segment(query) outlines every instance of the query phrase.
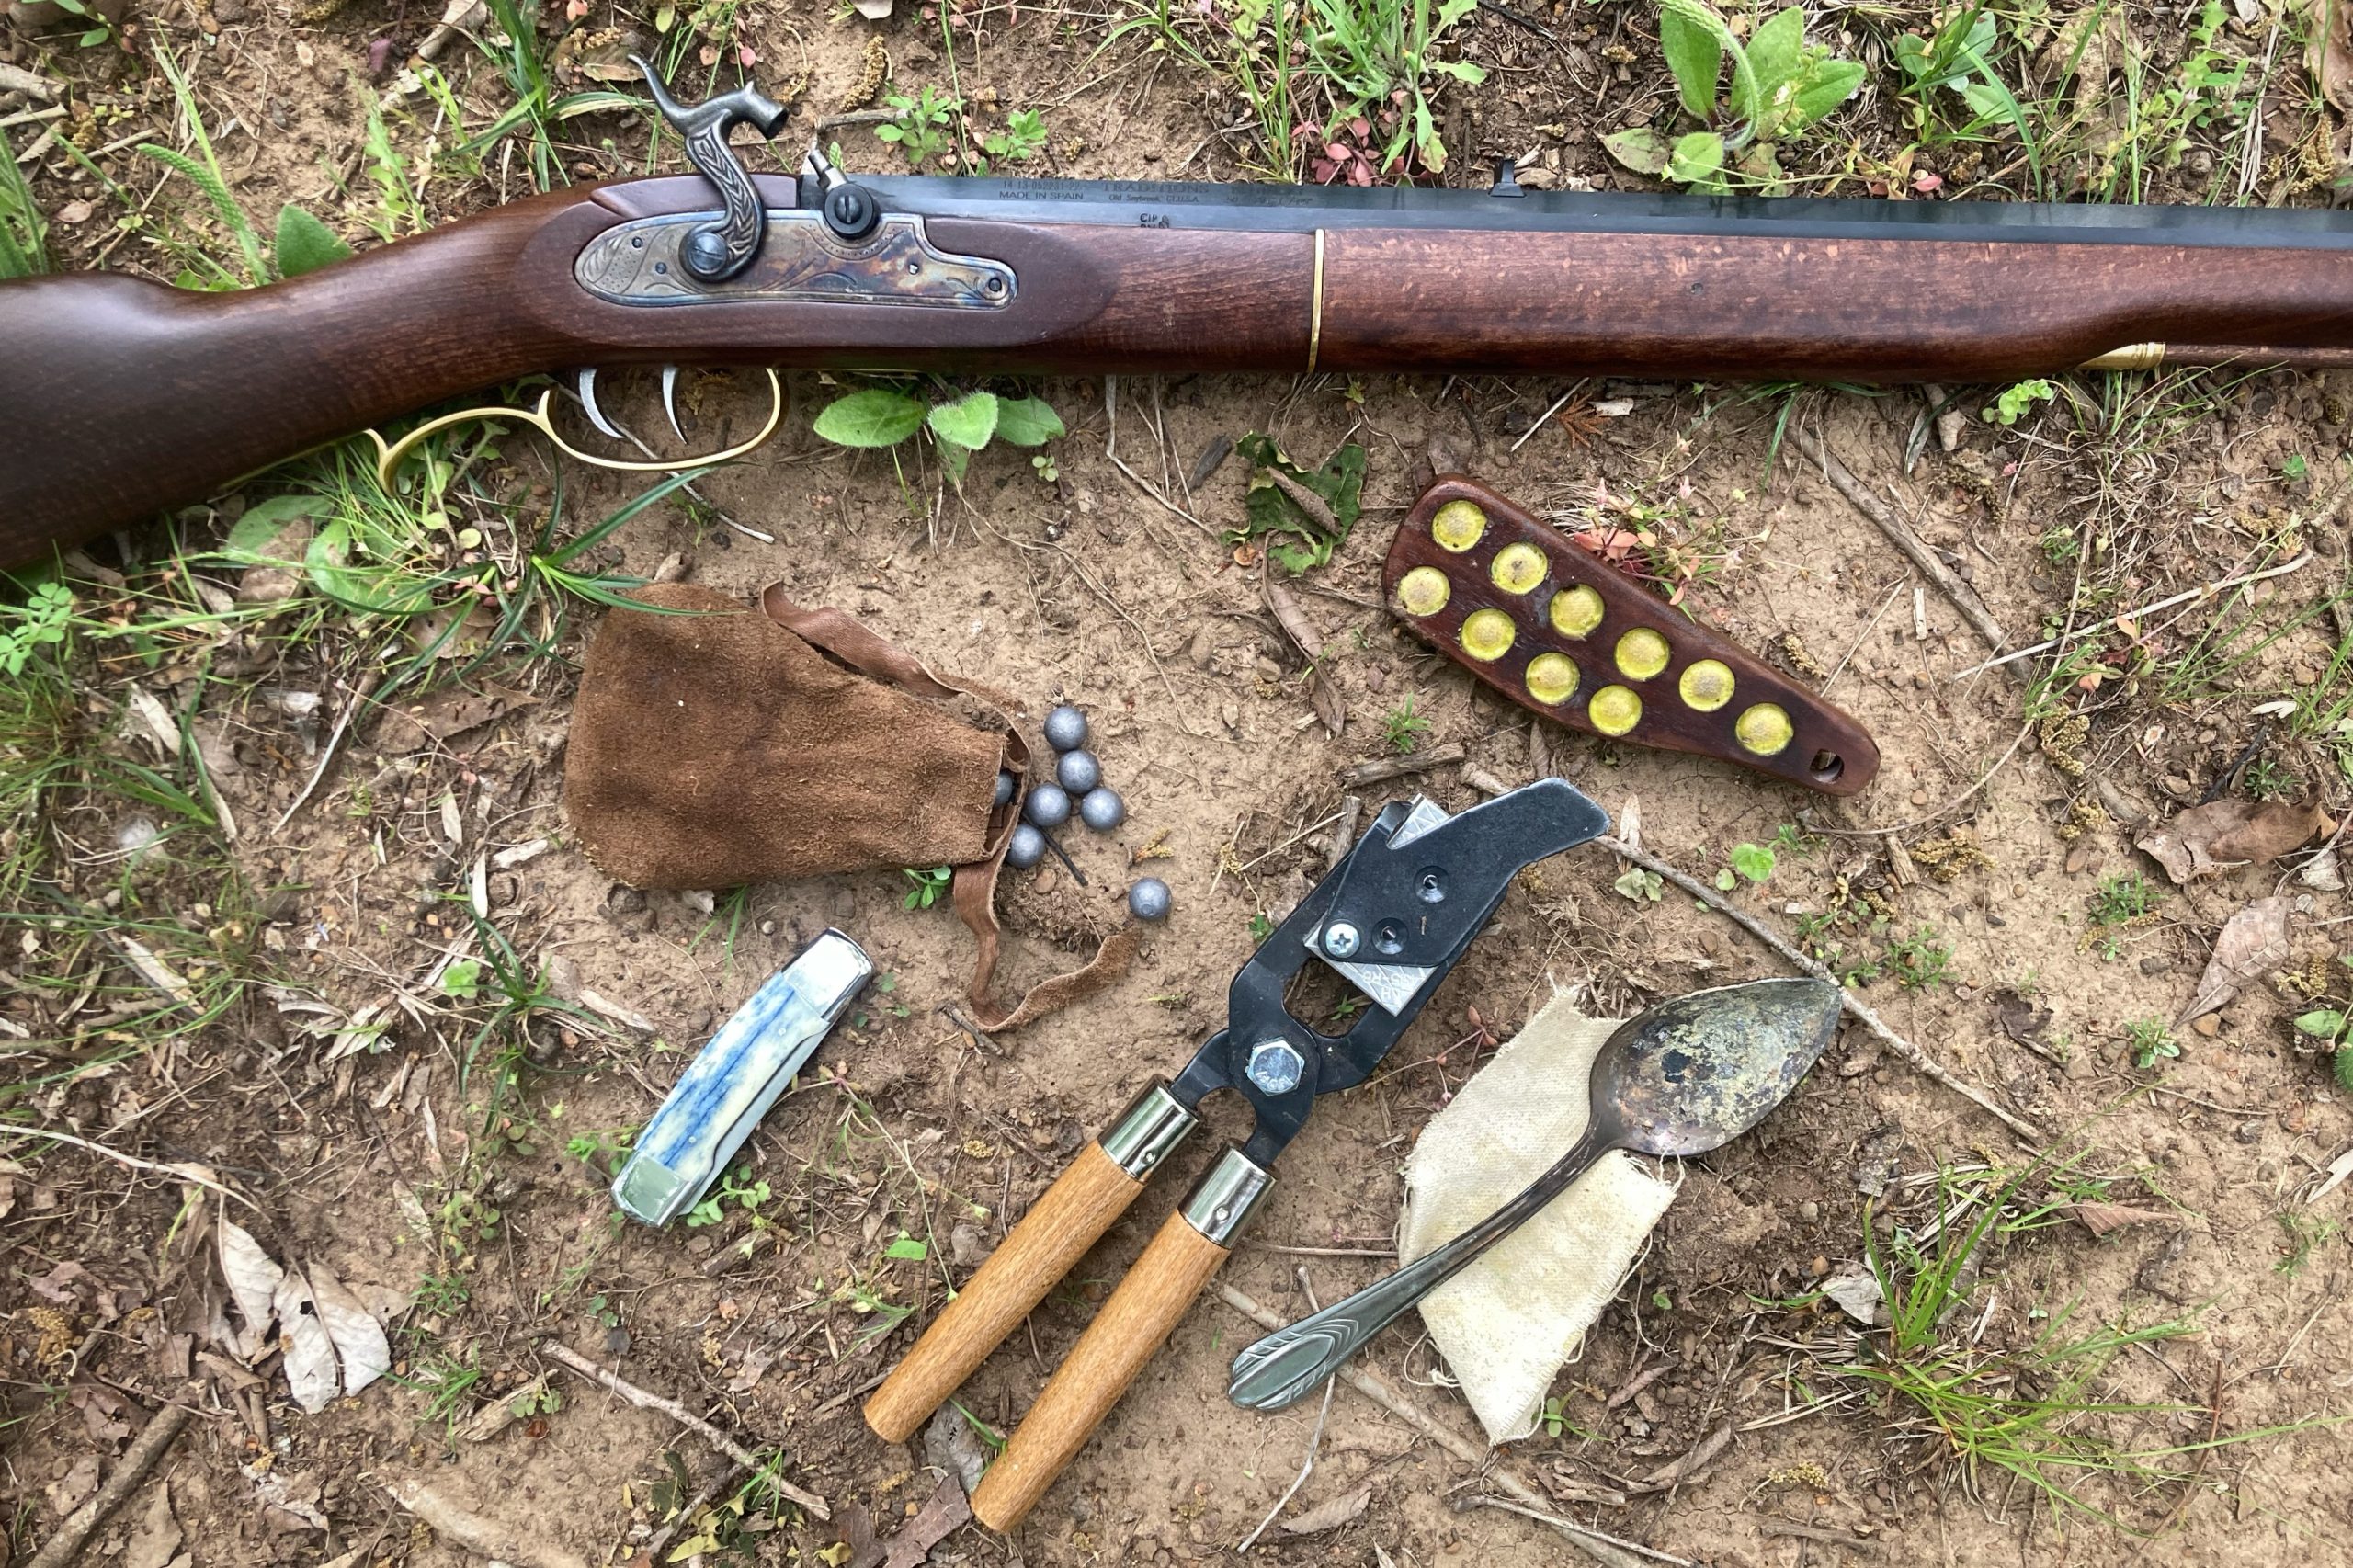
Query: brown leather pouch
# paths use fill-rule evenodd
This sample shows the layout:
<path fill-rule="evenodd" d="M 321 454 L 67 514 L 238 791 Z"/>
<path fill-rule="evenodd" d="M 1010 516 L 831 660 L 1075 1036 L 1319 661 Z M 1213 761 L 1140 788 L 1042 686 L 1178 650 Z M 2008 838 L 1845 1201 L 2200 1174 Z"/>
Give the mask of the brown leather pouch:
<path fill-rule="evenodd" d="M 932 865 L 954 866 L 953 903 L 979 947 L 968 994 L 983 1030 L 1012 1028 L 1098 989 L 1127 968 L 1138 941 L 1132 928 L 1114 933 L 1083 969 L 1045 981 L 1008 1006 L 993 995 L 1002 937 L 994 905 L 995 881 L 1019 803 L 992 805 L 999 769 L 1026 774 L 1031 751 L 1010 699 L 983 687 L 942 676 L 838 609 L 799 608 L 772 586 L 752 606 L 693 585 L 643 588 L 636 597 L 670 614 L 617 610 L 607 617 L 588 649 L 567 748 L 566 804 L 580 847 L 597 867 L 629 885 L 652 889 L 725 888 L 754 881 Z"/>

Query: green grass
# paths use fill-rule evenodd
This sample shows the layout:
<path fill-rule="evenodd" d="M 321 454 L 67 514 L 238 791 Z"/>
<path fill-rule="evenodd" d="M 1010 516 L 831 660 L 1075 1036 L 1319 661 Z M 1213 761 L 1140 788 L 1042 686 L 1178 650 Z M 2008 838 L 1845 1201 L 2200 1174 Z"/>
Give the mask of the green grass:
<path fill-rule="evenodd" d="M 484 161 L 492 150 L 510 137 L 517 139 L 535 187 L 543 192 L 571 181 L 558 137 L 566 125 L 585 116 L 608 112 L 643 114 L 651 107 L 643 96 L 601 87 L 568 92 L 559 91 L 539 28 L 543 8 L 538 0 L 487 0 L 495 26 L 479 33 L 481 46 L 499 73 L 513 102 L 486 127 L 461 144 L 468 157 Z"/>
<path fill-rule="evenodd" d="M 1991 1287 L 1995 1240 L 2029 1228 L 2052 1207 L 2035 1195 L 2055 1178 L 2075 1178 L 2080 1153 L 2062 1162 L 2015 1172 L 1945 1176 L 1938 1185 L 1937 1211 L 1953 1218 L 1927 1244 L 1900 1228 L 1885 1239 L 1866 1212 L 1865 1259 L 1882 1293 L 1889 1324 L 1866 1335 L 1859 1358 L 1835 1370 L 1875 1391 L 1875 1405 L 1903 1436 L 1945 1455 L 1972 1497 L 1990 1498 L 1995 1483 L 2018 1483 L 2060 1522 L 2071 1517 L 2130 1528 L 2112 1506 L 2115 1497 L 2170 1496 L 2198 1473 L 2198 1456 L 2211 1449 L 2302 1428 L 2295 1424 L 2220 1435 L 2206 1440 L 2145 1446 L 2125 1432 L 2189 1413 L 2195 1406 L 2118 1398 L 2111 1373 L 2126 1352 L 2198 1334 L 2201 1310 L 2144 1324 L 2083 1321 L 2079 1303 L 2028 1314 L 2032 1337 L 2006 1343 L 1999 1327 L 1981 1331 L 1978 1294 Z M 2109 1498 L 2092 1494 L 2102 1484 L 2115 1489 Z"/>
<path fill-rule="evenodd" d="M 47 225 L 17 163 L 6 131 L 0 129 L 0 281 L 48 272 L 50 267 L 46 250 Z"/>
<path fill-rule="evenodd" d="M 1398 755 L 1409 755 L 1415 752 L 1431 727 L 1431 721 L 1416 711 L 1414 697 L 1409 692 L 1398 707 L 1388 711 L 1382 719 L 1382 735 L 1384 743 Z"/>

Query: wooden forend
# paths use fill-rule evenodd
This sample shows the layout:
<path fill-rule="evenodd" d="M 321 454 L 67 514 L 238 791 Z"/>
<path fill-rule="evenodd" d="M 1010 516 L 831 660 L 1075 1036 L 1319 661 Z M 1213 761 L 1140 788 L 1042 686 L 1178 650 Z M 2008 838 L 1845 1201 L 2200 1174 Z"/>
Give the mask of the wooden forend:
<path fill-rule="evenodd" d="M 983 1524 L 1004 1532 L 1017 1527 L 1125 1392 L 1229 1254 L 1173 1212 L 1054 1374 L 972 1497 L 974 1515 Z"/>
<path fill-rule="evenodd" d="M 887 1442 L 904 1442 L 994 1350 L 1131 1203 L 1144 1184 L 1125 1173 L 1097 1143 L 1090 1142 L 1031 1208 L 863 1406 L 868 1425 Z"/>
<path fill-rule="evenodd" d="M 1612 739 L 1715 757 L 1833 795 L 1851 794 L 1869 785 L 1880 763 L 1876 744 L 1856 721 L 1810 690 L 1699 626 L 1498 494 L 1461 475 L 1447 475 L 1431 484 L 1399 528 L 1388 556 L 1383 580 L 1392 614 L 1486 685 L 1532 712 L 1590 733 L 1609 734 L 1588 711 L 1594 695 L 1607 687 L 1623 687 L 1641 699 L 1641 716 L 1631 728 Z M 1779 707 L 1787 714 L 1792 735 L 1777 752 L 1762 756 L 1744 746 L 1734 733 L 1740 716 L 1761 703 Z M 1582 584 L 1599 595 L 1603 614 L 1599 625 L 1582 637 L 1563 636 L 1551 624 L 1552 597 Z M 1693 665 L 1710 659 L 1730 669 L 1733 689 L 1728 702 L 1711 712 L 1692 708 L 1680 695 L 1679 680 Z M 1650 678 L 1631 678 L 1614 663 L 1619 638 L 1640 627 L 1663 636 L 1669 653 L 1665 668 Z M 1480 610 L 1501 610 L 1512 623 L 1512 644 L 1497 658 L 1482 660 L 1466 652 L 1461 633 L 1467 618 Z M 1485 528 L 1468 549 L 1450 551 L 1433 538 L 1433 522 L 1441 506 L 1468 501 L 1485 516 Z M 1576 689 L 1563 701 L 1546 704 L 1529 692 L 1529 665 L 1540 654 L 1563 654 L 1576 667 Z M 1541 580 L 1518 593 L 1498 585 L 1493 573 L 1497 553 L 1513 543 L 1532 546 L 1544 558 Z M 1400 584 L 1416 568 L 1434 568 L 1448 581 L 1447 601 L 1431 614 L 1415 614 L 1401 601 Z"/>

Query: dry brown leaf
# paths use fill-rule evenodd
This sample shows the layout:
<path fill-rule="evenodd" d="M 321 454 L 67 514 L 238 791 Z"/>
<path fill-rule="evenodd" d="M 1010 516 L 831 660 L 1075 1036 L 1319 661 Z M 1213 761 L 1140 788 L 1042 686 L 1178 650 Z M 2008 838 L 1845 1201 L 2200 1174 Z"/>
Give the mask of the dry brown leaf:
<path fill-rule="evenodd" d="M 1307 659 L 1313 661 L 1320 659 L 1323 647 L 1322 636 L 1306 616 L 1296 597 L 1269 575 L 1262 580 L 1265 599 L 1282 629 Z"/>
<path fill-rule="evenodd" d="M 222 1216 L 217 1227 L 220 1263 L 223 1278 L 244 1322 L 236 1342 L 226 1346 L 242 1360 L 252 1361 L 266 1346 L 267 1330 L 275 1312 L 275 1297 L 284 1272 L 247 1231 Z"/>
<path fill-rule="evenodd" d="M 411 752 L 435 741 L 448 741 L 517 710 L 537 704 L 540 699 L 527 693 L 486 683 L 479 692 L 453 687 L 412 703 L 388 709 L 376 738 L 379 748 L 390 752 Z"/>
<path fill-rule="evenodd" d="M 2353 110 L 2353 4 L 2346 0 L 2307 0 L 2300 8 L 2306 12 L 2307 65 L 2311 79 L 2317 85 L 2324 98 L 2341 112 Z"/>
<path fill-rule="evenodd" d="M 1307 693 L 1314 711 L 1331 737 L 1336 739 L 1342 734 L 1347 718 L 1346 705 L 1334 686 L 1320 668 L 1310 673 L 1307 678 Z"/>
<path fill-rule="evenodd" d="M 281 1278 L 275 1298 L 276 1313 L 279 1321 L 282 1369 L 296 1403 L 308 1414 L 317 1414 L 335 1398 L 339 1386 L 334 1341 L 321 1319 L 311 1289 L 299 1273 L 288 1272 Z"/>
<path fill-rule="evenodd" d="M 2304 845 L 2326 824 L 2318 805 L 2223 800 L 2191 808 L 2135 841 L 2138 846 L 2158 860 L 2174 882 L 2180 885 L 2234 865 L 2268 862 Z"/>
<path fill-rule="evenodd" d="M 1731 1443 L 1734 1427 L 1728 1422 L 1718 1427 L 1685 1454 L 1644 1478 L 1641 1490 L 1665 1490 L 1691 1481 Z"/>
<path fill-rule="evenodd" d="M 119 1561 L 119 1568 L 168 1568 L 181 1544 L 184 1533 L 173 1514 L 168 1480 L 158 1483 L 145 1513 L 132 1528 Z"/>
<path fill-rule="evenodd" d="M 2127 1227 L 2144 1224 L 2181 1224 L 2181 1217 L 2170 1211 L 2101 1201 L 2079 1201 L 2061 1205 L 2056 1211 L 2081 1223 L 2096 1238 Z"/>
<path fill-rule="evenodd" d="M 2290 900 L 2276 896 L 2252 902 L 2233 915 L 2222 927 L 2190 1004 L 2176 1018 L 2182 1024 L 2219 1009 L 2267 971 L 2285 963 L 2290 956 L 2289 930 Z"/>
<path fill-rule="evenodd" d="M 944 1475 L 937 1490 L 905 1528 L 889 1541 L 881 1568 L 918 1568 L 938 1543 L 972 1517 L 967 1494 L 957 1476 Z"/>
<path fill-rule="evenodd" d="M 356 1294 L 323 1265 L 312 1264 L 305 1270 L 321 1322 L 329 1336 L 342 1367 L 342 1390 L 347 1395 L 358 1392 L 389 1370 L 392 1363 L 389 1342 L 382 1325 Z"/>
<path fill-rule="evenodd" d="M 1312 1535 L 1341 1527 L 1362 1516 L 1369 1506 L 1370 1487 L 1369 1483 L 1332 1498 L 1290 1519 L 1282 1521 L 1279 1528 L 1287 1534 L 1293 1536 Z"/>

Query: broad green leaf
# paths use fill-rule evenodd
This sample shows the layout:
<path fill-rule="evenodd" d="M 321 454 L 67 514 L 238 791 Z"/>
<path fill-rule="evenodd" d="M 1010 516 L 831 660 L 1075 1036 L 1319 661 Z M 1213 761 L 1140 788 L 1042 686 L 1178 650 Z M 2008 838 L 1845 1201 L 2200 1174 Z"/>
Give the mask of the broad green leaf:
<path fill-rule="evenodd" d="M 222 547 L 222 555 L 249 564 L 272 560 L 260 552 L 295 519 L 316 517 L 330 509 L 320 498 L 303 495 L 282 495 L 267 498 L 247 507 L 232 527 Z"/>
<path fill-rule="evenodd" d="M 2338 1039 L 2345 1031 L 2346 1017 L 2344 1012 L 2335 1009 L 2318 1009 L 2300 1016 L 2294 1021 L 2294 1027 L 2300 1032 L 2313 1038 L 2327 1040 Z"/>
<path fill-rule="evenodd" d="M 950 481 L 961 492 L 972 454 L 970 449 L 944 440 L 936 444 L 937 454 L 942 468 Z"/>
<path fill-rule="evenodd" d="M 274 258 L 278 277 L 291 278 L 349 256 L 353 250 L 320 219 L 292 203 L 283 205 L 278 218 L 274 242 Z"/>
<path fill-rule="evenodd" d="M 1733 846 L 1729 857 L 1732 869 L 1751 883 L 1762 883 L 1768 880 L 1776 869 L 1777 856 L 1771 847 L 1743 842 Z"/>
<path fill-rule="evenodd" d="M 926 411 L 921 401 L 898 392 L 877 388 L 849 393 L 835 401 L 819 413 L 813 424 L 813 432 L 821 438 L 839 446 L 861 449 L 890 447 L 909 438 L 924 426 Z"/>
<path fill-rule="evenodd" d="M 1475 85 L 1483 84 L 1487 76 L 1485 69 L 1471 62 L 1433 62 L 1434 69 L 1467 85 Z"/>
<path fill-rule="evenodd" d="M 998 398 L 995 438 L 1017 447 L 1034 448 L 1066 435 L 1066 428 L 1055 411 L 1041 399 L 1033 397 L 1017 398 Z"/>
<path fill-rule="evenodd" d="M 1666 9 L 1660 16 L 1660 42 L 1667 65 L 1677 84 L 1682 107 L 1694 118 L 1706 120 L 1713 109 L 1723 50 L 1714 32 L 1673 9 Z"/>
<path fill-rule="evenodd" d="M 432 608 L 429 582 L 395 567 L 356 562 L 352 527 L 345 519 L 335 518 L 323 527 L 312 540 L 304 560 L 313 581 L 323 593 L 353 609 L 392 616 L 414 616 Z"/>
<path fill-rule="evenodd" d="M 1779 129 L 1784 135 L 1794 134 L 1831 113 L 1860 88 L 1865 74 L 1862 65 L 1849 62 L 1824 60 L 1812 73 L 1809 80 L 1793 93 Z"/>
<path fill-rule="evenodd" d="M 1677 140 L 1672 146 L 1665 176 L 1671 181 L 1689 185 L 1704 184 L 1713 179 L 1722 169 L 1725 150 L 1722 138 L 1712 131 L 1693 132 Z"/>
<path fill-rule="evenodd" d="M 1256 468 L 1245 497 L 1246 524 L 1224 536 L 1230 544 L 1254 539 L 1263 542 L 1270 559 L 1295 574 L 1327 562 L 1337 546 L 1345 540 L 1359 516 L 1366 456 L 1363 447 L 1351 443 L 1341 446 L 1322 466 L 1310 470 L 1293 462 L 1266 436 L 1254 432 L 1236 442 L 1236 450 Z M 1277 471 L 1324 501 L 1330 523 L 1313 517 L 1269 476 Z"/>
<path fill-rule="evenodd" d="M 1662 133 L 1649 127 L 1634 127 L 1613 133 L 1601 139 L 1605 150 L 1623 166 L 1633 172 L 1652 177 L 1665 175 L 1673 147 Z"/>
<path fill-rule="evenodd" d="M 986 447 L 999 422 L 999 401 L 995 394 L 978 390 L 950 403 L 933 405 L 926 415 L 931 430 L 941 441 L 972 451 Z"/>
<path fill-rule="evenodd" d="M 1733 117 L 1756 121 L 1776 104 L 1783 87 L 1799 76 L 1802 58 L 1804 15 L 1802 7 L 1792 6 L 1779 12 L 1755 29 L 1745 47 L 1755 84 L 1754 101 L 1736 80 L 1727 104 Z M 1761 125 L 1758 133 L 1762 139 L 1773 139 Z"/>
<path fill-rule="evenodd" d="M 928 1257 L 928 1249 L 926 1242 L 910 1236 L 901 1235 L 887 1245 L 883 1254 L 885 1258 L 894 1260 L 922 1261 Z"/>

